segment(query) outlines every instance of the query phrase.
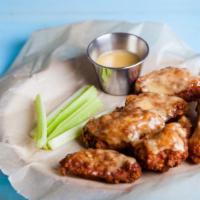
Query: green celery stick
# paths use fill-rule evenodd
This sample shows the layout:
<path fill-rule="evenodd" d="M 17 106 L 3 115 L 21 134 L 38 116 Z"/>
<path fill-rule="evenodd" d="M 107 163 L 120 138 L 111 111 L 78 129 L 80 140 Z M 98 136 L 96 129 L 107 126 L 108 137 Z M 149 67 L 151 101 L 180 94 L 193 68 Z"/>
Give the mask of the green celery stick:
<path fill-rule="evenodd" d="M 36 132 L 34 137 L 36 144 L 38 148 L 41 148 L 45 146 L 47 141 L 47 122 L 45 108 L 40 95 L 37 95 L 35 101 L 35 109 L 37 117 L 37 127 Z"/>
<path fill-rule="evenodd" d="M 71 115 L 70 118 L 69 118 L 65 120 L 49 135 L 47 140 L 49 141 L 53 138 L 72 128 L 84 121 L 86 120 L 97 112 L 98 108 L 99 110 L 101 106 L 102 108 L 102 102 L 97 98 L 95 99 L 90 99 L 86 104 Z"/>
<path fill-rule="evenodd" d="M 95 98 L 91 99 L 87 102 L 75 112 L 68 118 L 63 121 L 48 137 L 48 141 L 58 135 L 61 134 L 69 129 L 74 127 L 75 126 L 79 124 L 88 118 L 96 112 L 102 105 L 101 101 L 99 99 Z"/>
<path fill-rule="evenodd" d="M 70 97 L 66 100 L 53 111 L 47 116 L 47 121 L 48 123 L 46 124 L 50 125 L 60 113 L 64 110 L 65 110 L 66 107 L 69 106 L 70 103 L 77 98 L 90 87 L 92 86 L 88 85 L 86 86 L 85 86 L 80 89 L 76 92 Z M 30 136 L 33 137 L 34 137 L 36 131 L 36 127 L 30 132 Z"/>
<path fill-rule="evenodd" d="M 53 150 L 60 147 L 69 142 L 79 137 L 82 133 L 83 126 L 87 123 L 88 120 L 87 120 L 82 123 L 70 129 L 56 137 L 50 140 L 47 145 L 49 148 L 49 149 Z M 95 116 L 96 117 L 94 118 L 99 117 L 106 114 L 110 112 L 111 110 L 109 111 L 105 111 Z"/>
<path fill-rule="evenodd" d="M 59 106 L 52 112 L 48 115 L 47 119 L 48 123 L 49 126 L 59 114 L 64 110 L 83 93 L 90 87 L 92 86 L 88 85 L 86 86 L 85 86 L 80 89 L 76 92 L 70 97 Z"/>
<path fill-rule="evenodd" d="M 97 91 L 95 87 L 94 86 L 90 86 L 85 90 L 78 96 L 74 99 L 66 106 L 54 117 L 54 120 L 52 120 L 48 127 L 48 135 L 50 135 L 50 134 L 61 122 L 67 118 L 83 105 L 89 98 L 92 98 L 97 96 Z"/>
<path fill-rule="evenodd" d="M 54 138 L 49 141 L 48 142 L 48 147 L 53 150 L 73 140 L 77 138 L 81 135 L 82 131 L 82 129 L 83 125 L 87 122 L 84 122 L 77 126 L 68 130 L 62 134 Z"/>

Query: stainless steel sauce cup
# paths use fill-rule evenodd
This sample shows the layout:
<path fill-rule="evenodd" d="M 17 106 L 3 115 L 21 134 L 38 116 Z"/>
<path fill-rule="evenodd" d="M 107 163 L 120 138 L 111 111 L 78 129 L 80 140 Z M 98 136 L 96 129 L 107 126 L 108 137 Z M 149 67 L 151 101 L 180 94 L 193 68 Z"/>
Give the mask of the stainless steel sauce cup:
<path fill-rule="evenodd" d="M 126 33 L 109 33 L 100 36 L 93 40 L 88 46 L 87 50 L 87 54 L 89 59 L 93 64 L 97 73 L 100 83 L 102 87 L 105 92 L 114 95 L 126 95 L 130 93 L 131 89 L 133 89 L 134 83 L 138 77 L 143 63 L 149 52 L 149 48 L 146 41 L 140 37 L 132 34 Z M 96 61 L 99 56 L 103 53 L 109 51 L 113 50 L 126 50 L 136 54 L 139 56 L 140 60 L 138 63 L 128 66 L 122 68 L 118 68 L 99 65 Z"/>

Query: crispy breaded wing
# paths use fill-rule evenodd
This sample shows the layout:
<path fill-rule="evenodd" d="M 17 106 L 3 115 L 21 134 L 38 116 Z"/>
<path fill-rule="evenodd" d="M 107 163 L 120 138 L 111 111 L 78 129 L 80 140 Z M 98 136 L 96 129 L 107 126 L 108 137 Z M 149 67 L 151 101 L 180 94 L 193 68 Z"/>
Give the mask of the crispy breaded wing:
<path fill-rule="evenodd" d="M 187 118 L 189 117 L 187 117 L 183 115 L 183 116 L 180 117 L 177 122 L 186 130 L 187 136 L 186 134 L 187 139 L 190 137 L 191 133 L 192 124 L 190 120 Z"/>
<path fill-rule="evenodd" d="M 194 132 L 189 140 L 189 158 L 195 163 L 200 163 L 200 100 L 198 103 L 198 118 L 196 127 Z"/>
<path fill-rule="evenodd" d="M 174 167 L 178 165 L 187 158 L 188 154 L 188 145 L 187 143 L 188 129 L 183 127 L 180 123 L 176 122 L 172 123 L 170 123 L 166 125 L 164 129 L 159 133 L 153 136 L 152 138 L 144 140 L 134 146 L 135 155 L 138 161 L 144 169 L 145 168 L 154 171 L 158 171 L 162 172 L 166 171 L 170 168 Z"/>
<path fill-rule="evenodd" d="M 129 111 L 123 108 L 121 108 L 99 118 L 90 120 L 85 126 L 83 132 L 82 136 L 82 140 L 86 147 L 121 150 L 126 149 L 129 145 L 130 142 L 138 141 L 142 138 L 147 137 L 159 131 L 163 128 L 165 124 L 163 118 L 157 113 L 149 111 L 145 111 L 138 108 L 133 111 Z"/>
<path fill-rule="evenodd" d="M 169 120 L 170 119 L 175 118 L 182 115 L 186 113 L 188 105 L 188 103 L 181 98 L 175 96 L 171 96 L 163 94 L 154 93 L 150 92 L 146 92 L 148 93 L 142 93 L 138 95 L 131 95 L 127 96 L 125 105 L 126 109 L 135 111 L 134 110 L 139 107 L 144 110 L 149 110 L 157 112 L 162 116 L 165 121 Z"/>
<path fill-rule="evenodd" d="M 161 94 L 165 94 L 170 95 L 179 96 L 184 99 L 188 101 L 190 101 L 197 100 L 200 96 L 200 76 L 192 76 L 188 70 L 183 68 L 169 67 L 167 67 L 162 69 L 154 71 L 139 78 L 136 82 L 135 86 L 135 90 L 138 92 L 153 92 Z"/>
<path fill-rule="evenodd" d="M 67 155 L 60 163 L 60 171 L 62 175 L 71 174 L 90 179 L 101 180 L 110 183 L 128 183 L 133 182 L 138 179 L 141 175 L 141 169 L 139 165 L 135 159 L 131 157 L 128 157 L 124 155 L 112 150 L 92 149 L 84 150 L 71 154 Z"/>
<path fill-rule="evenodd" d="M 190 81 L 188 85 L 188 87 L 187 87 L 183 90 L 177 93 L 176 95 L 186 100 L 187 101 L 195 101 L 199 99 L 200 97 L 200 77 L 193 77 Z"/>

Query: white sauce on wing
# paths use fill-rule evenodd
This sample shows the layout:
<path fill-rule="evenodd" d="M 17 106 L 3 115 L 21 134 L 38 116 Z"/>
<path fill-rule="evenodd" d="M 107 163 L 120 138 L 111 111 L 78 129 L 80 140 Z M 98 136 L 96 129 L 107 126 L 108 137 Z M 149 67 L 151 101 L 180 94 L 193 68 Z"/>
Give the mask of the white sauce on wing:
<path fill-rule="evenodd" d="M 90 129 L 90 134 L 92 134 L 99 138 L 99 140 L 106 142 L 109 145 L 115 145 L 121 148 L 120 145 L 123 147 L 125 143 L 127 143 L 139 140 L 142 136 L 148 135 L 159 132 L 164 126 L 165 125 L 164 121 L 158 113 L 153 112 L 149 111 L 145 111 L 139 108 L 137 108 L 132 112 L 125 110 L 120 111 L 122 112 L 113 112 L 108 115 L 102 117 L 97 119 L 94 121 L 87 124 L 89 131 Z"/>
<path fill-rule="evenodd" d="M 131 164 L 137 163 L 136 162 L 136 160 L 134 158 L 123 155 L 116 151 L 111 150 L 95 149 L 90 149 L 82 151 L 76 153 L 76 157 L 79 156 L 79 159 L 83 161 L 83 163 L 87 163 L 88 166 L 87 167 L 88 169 L 92 169 L 92 173 L 94 176 L 99 174 L 100 170 L 101 172 L 105 172 L 108 174 L 112 174 L 110 173 L 115 172 L 120 168 L 127 162 L 128 162 Z"/>
<path fill-rule="evenodd" d="M 184 100 L 180 98 L 175 96 L 171 96 L 163 94 L 149 92 L 147 93 L 142 93 L 138 95 L 131 95 L 127 97 L 126 106 L 129 110 L 133 110 L 133 112 L 135 108 L 140 108 L 144 110 L 152 111 L 159 114 L 165 121 L 169 120 L 171 118 L 175 117 L 182 112 L 182 115 L 185 111 L 187 106 L 187 104 Z"/>
<path fill-rule="evenodd" d="M 140 78 L 141 82 L 135 84 L 141 89 L 142 89 L 142 92 L 153 92 L 172 95 L 179 92 L 183 90 L 187 87 L 188 83 L 191 78 L 191 74 L 187 70 L 183 68 L 167 67 L 162 69 L 154 71 Z"/>
<path fill-rule="evenodd" d="M 148 150 L 155 154 L 157 154 L 162 151 L 168 149 L 172 149 L 170 150 L 184 152 L 185 150 L 184 138 L 186 137 L 187 133 L 185 129 L 181 127 L 181 125 L 177 123 L 169 123 L 171 124 L 167 124 L 165 128 L 157 135 L 152 139 L 147 140 L 146 143 Z"/>

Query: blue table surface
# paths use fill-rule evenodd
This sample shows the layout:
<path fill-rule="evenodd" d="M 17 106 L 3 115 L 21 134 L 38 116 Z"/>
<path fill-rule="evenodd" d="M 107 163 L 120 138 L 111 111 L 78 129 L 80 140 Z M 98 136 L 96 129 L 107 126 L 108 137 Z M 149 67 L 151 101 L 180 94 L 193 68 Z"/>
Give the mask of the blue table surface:
<path fill-rule="evenodd" d="M 0 75 L 4 75 L 27 40 L 33 31 L 44 28 L 63 25 L 79 21 L 96 19 L 111 20 L 125 20 L 134 22 L 143 21 L 151 21 L 164 22 L 171 26 L 175 33 L 191 47 L 198 52 L 200 52 L 199 40 L 200 24 L 200 1 L 196 0 L 153 0 L 149 1 L 142 0 L 138 1 L 134 0 L 101 0 L 97 1 L 87 0 L 82 1 L 78 0 L 69 1 L 63 0 L 36 0 L 32 1 L 22 0 L 2 0 L 0 3 Z M 6 176 L 0 172 L 0 200 L 21 200 L 25 198 L 16 193 L 10 184 Z"/>

